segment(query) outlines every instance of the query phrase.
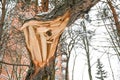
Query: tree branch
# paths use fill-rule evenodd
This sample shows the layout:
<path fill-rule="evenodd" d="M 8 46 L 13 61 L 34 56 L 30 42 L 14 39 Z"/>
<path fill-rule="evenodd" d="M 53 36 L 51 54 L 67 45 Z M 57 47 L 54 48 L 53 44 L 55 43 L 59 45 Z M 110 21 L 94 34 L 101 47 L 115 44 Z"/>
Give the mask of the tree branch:
<path fill-rule="evenodd" d="M 73 0 L 68 0 L 70 1 L 66 0 L 66 2 L 64 2 L 61 4 L 56 6 L 50 13 L 43 15 L 35 16 L 37 17 L 33 19 L 36 20 L 40 21 L 38 20 L 43 21 L 49 21 L 54 19 L 65 14 L 67 12 L 65 11 L 70 11 L 70 20 L 68 24 L 69 27 L 72 23 L 74 23 L 75 20 L 79 18 L 86 13 L 88 13 L 91 7 L 92 7 L 101 0 L 74 0 L 74 3 Z M 34 20 L 32 19 L 31 19 L 29 20 Z M 29 21 L 28 19 L 27 21 Z"/>
<path fill-rule="evenodd" d="M 1 61 L 0 62 L 2 64 L 3 64 L 15 66 L 25 66 L 30 67 L 30 65 L 20 64 L 14 64 Z"/>

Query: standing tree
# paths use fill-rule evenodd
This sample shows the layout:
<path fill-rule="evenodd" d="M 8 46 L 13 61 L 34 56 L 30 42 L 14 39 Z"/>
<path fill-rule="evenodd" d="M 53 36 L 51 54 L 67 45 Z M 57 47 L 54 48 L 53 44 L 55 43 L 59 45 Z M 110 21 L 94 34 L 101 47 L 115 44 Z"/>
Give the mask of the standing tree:
<path fill-rule="evenodd" d="M 1 39 L 3 28 L 5 16 L 6 12 L 6 7 L 5 9 L 6 4 L 6 0 L 4 0 L 0 1 L 0 2 L 2 5 L 1 10 L 2 8 L 2 13 L 0 21 L 0 42 L 1 40 Z"/>
<path fill-rule="evenodd" d="M 107 72 L 104 70 L 103 69 L 104 66 L 103 65 L 100 61 L 100 59 L 98 59 L 97 62 L 97 73 L 95 74 L 97 74 L 96 78 L 100 80 L 105 80 L 103 79 L 107 78 Z"/>
<path fill-rule="evenodd" d="M 26 80 L 30 79 L 31 80 L 39 80 L 37 79 L 46 80 L 53 80 L 54 77 L 50 74 L 55 73 L 51 70 L 51 66 L 55 65 L 54 64 L 54 54 L 59 40 L 60 36 L 66 27 L 70 26 L 75 20 L 81 17 L 90 10 L 90 8 L 96 4 L 99 0 L 62 0 L 60 4 L 58 5 L 49 13 L 41 16 L 37 16 L 36 18 L 28 20 L 24 23 L 21 29 L 22 31 L 23 29 L 24 33 L 28 50 L 30 54 L 33 65 L 34 71 L 31 72 L 33 73 L 29 73 L 29 74 L 26 79 Z M 42 6 L 48 4 L 48 1 L 46 0 L 46 2 L 44 2 Z"/>
<path fill-rule="evenodd" d="M 88 72 L 90 80 L 92 80 L 92 72 L 91 67 L 90 54 L 90 46 L 89 48 L 90 44 L 89 39 L 88 39 L 86 26 L 84 21 L 81 23 L 83 28 L 83 33 L 85 33 L 82 39 L 84 46 L 84 47 L 86 54 L 88 67 Z"/>
<path fill-rule="evenodd" d="M 90 8 L 96 4 L 96 3 L 101 0 L 55 0 L 56 3 L 59 2 L 61 3 L 55 5 L 55 7 L 51 12 L 47 14 L 43 14 L 42 16 L 36 16 L 33 20 L 33 18 L 26 21 L 23 25 L 21 29 L 22 30 L 24 31 L 25 38 L 28 51 L 29 51 L 31 62 L 30 70 L 28 71 L 28 75 L 26 76 L 26 80 L 39 80 L 37 79 L 44 80 L 53 80 L 54 78 L 54 55 L 60 36 L 66 27 L 70 26 L 75 20 L 81 17 L 90 10 Z M 37 13 L 33 11 L 35 10 L 33 6 L 28 6 L 32 0 L 18 0 L 19 2 L 24 1 L 21 5 L 21 3 L 17 5 L 18 9 L 15 12 L 21 15 L 17 16 L 13 16 L 15 17 L 11 24 L 9 24 L 15 26 L 22 25 L 17 23 L 21 20 L 21 24 L 23 22 L 23 18 L 25 18 L 25 15 L 30 17 L 32 14 L 32 17 Z M 48 9 L 49 0 L 41 0 L 42 2 L 42 8 L 45 13 L 46 11 L 47 13 Z M 28 7 L 33 8 L 33 10 L 29 10 L 33 12 L 33 13 L 26 14 L 26 13 L 24 15 L 23 11 L 27 10 L 27 12 L 30 11 L 26 8 Z M 2 26 L 3 24 L 4 20 L 0 20 L 3 21 L 1 24 Z M 3 27 L 0 26 L 1 32 Z M 37 2 L 38 2 L 38 0 L 34 0 Z M 5 1 L 7 0 L 3 0 L 1 1 Z M 13 33 L 14 31 L 10 32 Z M 3 10 L 2 10 L 3 12 L 5 11 Z M 15 47 L 12 48 L 15 49 Z M 9 27 L 12 28 L 14 27 Z M 9 64 L 12 65 L 14 64 Z M 17 71 L 16 74 L 17 76 Z M 3 15 L 2 17 L 4 17 Z M 22 16 L 22 20 L 21 18 Z M 13 37 L 12 39 L 14 39 Z M 17 42 L 19 42 L 18 40 Z M 16 30 L 16 27 L 15 28 Z M 21 60 L 21 57 L 20 58 Z"/>

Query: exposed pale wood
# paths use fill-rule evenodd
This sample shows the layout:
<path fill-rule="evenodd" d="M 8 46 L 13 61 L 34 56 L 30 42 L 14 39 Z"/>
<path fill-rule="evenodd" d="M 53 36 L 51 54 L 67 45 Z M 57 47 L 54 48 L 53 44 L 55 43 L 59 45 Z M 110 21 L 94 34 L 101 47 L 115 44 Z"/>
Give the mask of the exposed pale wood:
<path fill-rule="evenodd" d="M 37 67 L 39 63 L 42 63 L 42 58 L 40 46 L 38 41 L 34 30 L 32 26 L 28 27 L 29 29 L 29 34 L 30 40 L 29 38 L 30 42 L 30 46 L 31 46 L 30 52 L 31 51 L 33 61 L 34 61 L 38 62 L 36 64 Z"/>
<path fill-rule="evenodd" d="M 24 32 L 25 37 L 27 46 L 30 52 L 31 56 L 32 59 L 34 63 L 37 68 L 36 69 L 39 67 L 40 68 L 44 67 L 47 64 L 49 64 L 49 62 L 53 57 L 54 59 L 54 55 L 58 42 L 59 38 L 61 34 L 65 28 L 69 20 L 70 15 L 68 10 L 64 15 L 57 18 L 51 21 L 42 21 L 32 20 L 27 22 L 22 26 L 21 30 L 25 31 Z M 37 73 L 37 70 L 36 71 Z"/>
<path fill-rule="evenodd" d="M 95 5 L 99 0 L 63 0 L 62 3 L 63 4 L 58 4 L 50 13 L 43 15 L 39 15 L 34 18 L 27 20 L 22 27 L 21 30 L 24 30 L 25 38 L 26 38 L 26 42 L 28 49 L 30 52 L 31 58 L 35 67 L 35 74 L 40 71 L 41 72 L 42 72 L 46 71 L 44 69 L 50 67 L 49 63 L 54 62 L 50 60 L 53 60 L 55 51 L 58 43 L 59 38 L 65 27 L 70 26 L 74 21 L 82 16 L 89 11 L 91 7 Z M 46 6 L 45 8 L 46 5 L 48 9 L 48 0 L 42 0 L 42 11 L 44 11 L 46 10 Z M 33 31 L 33 33 L 29 30 L 32 30 L 28 27 L 32 27 Z M 31 40 L 29 39 L 34 38 L 36 39 Z M 30 75 L 28 78 L 25 79 L 28 80 L 29 79 Z M 33 76 L 33 74 L 30 73 L 31 76 Z M 47 1 L 47 3 L 43 3 L 46 1 Z M 33 78 L 31 78 L 31 80 L 33 80 Z M 43 77 L 46 77 L 46 73 L 45 76 Z M 40 76 L 39 73 L 38 76 Z M 48 73 L 47 76 L 49 76 Z M 40 79 L 38 78 L 39 79 L 35 79 L 36 80 Z M 43 79 L 41 78 L 40 78 L 41 80 Z M 45 65 L 48 64 L 47 66 Z M 38 59 L 39 58 L 41 59 Z"/>
<path fill-rule="evenodd" d="M 60 34 L 62 33 L 65 28 L 65 26 L 66 26 L 69 19 L 70 18 L 66 18 L 63 22 L 64 23 L 60 23 L 62 24 L 56 29 L 56 27 L 53 31 L 54 36 L 53 37 L 55 38 L 51 46 L 51 51 L 48 58 L 49 60 L 53 55 L 54 57 L 54 53 L 59 39 Z"/>
<path fill-rule="evenodd" d="M 40 35 L 41 41 L 42 53 L 43 62 L 46 61 L 47 57 L 47 45 L 46 38 L 42 32 Z"/>

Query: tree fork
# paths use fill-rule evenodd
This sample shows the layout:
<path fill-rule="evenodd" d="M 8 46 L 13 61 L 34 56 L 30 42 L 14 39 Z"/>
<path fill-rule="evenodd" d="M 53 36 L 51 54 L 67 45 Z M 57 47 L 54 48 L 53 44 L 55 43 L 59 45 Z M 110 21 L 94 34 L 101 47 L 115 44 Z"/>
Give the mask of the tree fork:
<path fill-rule="evenodd" d="M 47 70 L 49 69 L 50 71 L 51 66 L 49 65 L 54 65 L 54 57 L 55 50 L 57 46 L 59 38 L 63 31 L 64 31 L 65 27 L 70 26 L 75 20 L 79 18 L 90 10 L 90 8 L 96 4 L 96 3 L 101 0 L 75 0 L 72 2 L 73 0 L 67 0 L 67 5 L 65 1 L 61 6 L 61 4 L 56 6 L 55 9 L 53 9 L 50 13 L 40 16 L 35 17 L 37 18 L 27 20 L 23 25 L 21 29 L 22 30 L 24 31 L 25 39 L 26 37 L 26 42 L 27 46 L 30 51 L 31 57 L 32 55 L 31 59 L 33 63 L 34 67 L 33 73 L 27 76 L 32 80 L 38 80 L 38 77 L 41 80 L 46 80 L 50 79 L 49 70 L 48 73 Z M 44 73 L 46 74 L 46 72 L 47 72 L 47 75 L 45 75 L 40 73 Z M 36 44 L 39 47 L 37 48 L 36 49 Z M 47 35 L 47 33 L 50 33 L 50 35 Z M 46 60 L 48 61 L 43 61 Z M 44 1 L 46 0 L 42 0 Z M 27 80 L 27 78 L 25 79 Z M 59 35 L 56 35 L 57 34 Z M 28 37 L 29 36 L 31 37 Z M 52 47 L 54 48 L 51 48 Z M 38 70 L 35 70 L 36 69 Z"/>

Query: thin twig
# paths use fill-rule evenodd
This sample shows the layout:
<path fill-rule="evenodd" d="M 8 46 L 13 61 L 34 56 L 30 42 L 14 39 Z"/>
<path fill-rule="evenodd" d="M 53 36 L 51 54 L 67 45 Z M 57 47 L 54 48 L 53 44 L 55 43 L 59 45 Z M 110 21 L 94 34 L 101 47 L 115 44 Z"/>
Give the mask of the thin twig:
<path fill-rule="evenodd" d="M 0 63 L 8 65 L 19 66 L 25 66 L 30 67 L 30 65 L 20 64 L 14 64 L 1 61 L 0 62 Z"/>

